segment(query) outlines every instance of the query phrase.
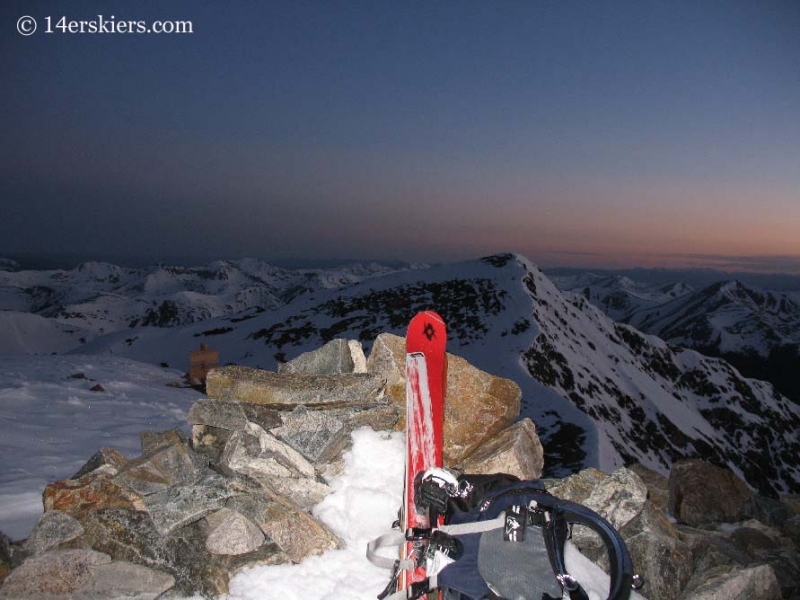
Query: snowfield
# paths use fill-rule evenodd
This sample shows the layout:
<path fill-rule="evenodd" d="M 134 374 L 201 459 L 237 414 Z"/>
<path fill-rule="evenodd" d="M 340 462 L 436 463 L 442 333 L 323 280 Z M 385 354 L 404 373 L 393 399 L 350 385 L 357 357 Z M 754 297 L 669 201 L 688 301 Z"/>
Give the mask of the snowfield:
<path fill-rule="evenodd" d="M 181 372 L 117 357 L 106 356 L 4 356 L 0 364 L 0 452 L 3 459 L 0 469 L 0 530 L 13 539 L 25 539 L 43 511 L 42 493 L 47 483 L 70 477 L 102 446 L 114 447 L 129 458 L 140 454 L 140 432 L 144 430 L 165 430 L 178 426 L 189 432 L 185 419 L 189 408 L 200 395 L 192 389 L 177 389 L 166 384 L 182 381 Z M 106 391 L 90 391 L 98 384 Z"/>

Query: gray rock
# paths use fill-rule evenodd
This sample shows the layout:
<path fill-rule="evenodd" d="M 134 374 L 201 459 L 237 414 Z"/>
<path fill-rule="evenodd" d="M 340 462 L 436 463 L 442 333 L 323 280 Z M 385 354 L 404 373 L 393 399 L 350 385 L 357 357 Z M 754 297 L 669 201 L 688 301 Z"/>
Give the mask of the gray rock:
<path fill-rule="evenodd" d="M 8 537 L 0 531 L 0 585 L 3 582 L 10 572 L 12 568 L 13 561 L 12 554 L 11 543 Z"/>
<path fill-rule="evenodd" d="M 91 568 L 91 578 L 78 593 L 81 600 L 107 600 L 112 598 L 116 600 L 153 600 L 174 586 L 176 580 L 171 575 L 125 561 L 116 561 L 111 563 L 96 565 Z"/>
<path fill-rule="evenodd" d="M 300 355 L 289 361 L 278 366 L 278 373 L 294 373 L 308 375 L 330 375 L 354 372 L 355 368 L 351 350 L 348 341 L 340 338 L 332 340 L 320 348 Z"/>
<path fill-rule="evenodd" d="M 56 510 L 44 512 L 41 517 L 23 545 L 23 550 L 32 555 L 42 553 L 63 543 L 79 537 L 83 533 L 83 529 L 78 520 L 63 512 Z"/>
<path fill-rule="evenodd" d="M 367 373 L 367 368 L 366 357 L 361 343 L 357 340 L 349 340 L 348 344 L 354 366 L 353 373 Z"/>
<path fill-rule="evenodd" d="M 385 384 L 383 378 L 369 374 L 305 375 L 289 373 L 277 373 L 234 365 L 211 371 L 207 380 L 207 393 L 209 397 L 220 400 L 233 400 L 255 404 L 281 410 L 291 410 L 301 404 L 313 408 L 339 408 L 349 406 L 366 407 L 389 403 L 384 394 Z"/>
<path fill-rule="evenodd" d="M 147 514 L 130 510 L 118 509 L 107 509 L 89 513 L 83 523 L 85 532 L 82 537 L 69 543 L 77 546 L 90 546 L 111 556 L 116 560 L 128 561 L 167 573 L 174 577 L 176 591 L 185 596 L 198 594 L 209 598 L 219 596 L 228 592 L 229 574 L 249 564 L 280 564 L 290 561 L 275 543 L 264 544 L 255 552 L 237 556 L 214 556 L 205 549 L 205 536 L 198 522 L 177 529 L 166 535 L 161 535 Z"/>
<path fill-rule="evenodd" d="M 597 469 L 591 468 L 587 468 L 577 473 L 562 479 L 551 479 L 543 480 L 548 491 L 555 496 L 583 504 L 597 485 L 606 479 L 608 475 Z"/>
<path fill-rule="evenodd" d="M 281 426 L 270 430 L 270 432 L 296 450 L 313 463 L 321 462 L 320 457 L 325 455 L 329 445 L 341 445 L 340 440 L 348 435 L 340 409 L 325 411 L 308 410 L 305 406 L 300 406 L 285 416 Z"/>
<path fill-rule="evenodd" d="M 719 567 L 740 567 L 750 563 L 751 557 L 745 552 L 736 546 L 727 535 L 722 532 L 696 529 L 687 526 L 679 525 L 678 528 L 680 539 L 686 543 L 692 551 L 695 568 L 695 573 L 701 574 Z"/>
<path fill-rule="evenodd" d="M 686 590 L 679 600 L 782 600 L 781 591 L 773 569 L 767 565 L 761 565 L 742 569 L 731 569 L 724 567 L 717 568 L 705 573 L 703 578 L 691 589 Z"/>
<path fill-rule="evenodd" d="M 783 531 L 793 543 L 797 551 L 800 552 L 800 515 L 791 518 L 784 524 Z"/>
<path fill-rule="evenodd" d="M 770 526 L 781 528 L 794 514 L 788 505 L 778 500 L 758 495 L 754 496 L 755 506 L 755 511 L 754 515 L 756 519 Z"/>
<path fill-rule="evenodd" d="M 640 463 L 636 463 L 628 468 L 639 476 L 646 485 L 648 492 L 648 499 L 657 507 L 663 511 L 668 510 L 669 504 L 669 497 L 668 478 L 660 473 L 646 467 Z"/>
<path fill-rule="evenodd" d="M 276 543 L 294 562 L 299 562 L 308 556 L 321 554 L 328 550 L 340 548 L 344 545 L 326 526 L 312 517 L 307 511 L 303 510 L 284 497 L 268 493 L 261 495 L 243 495 L 232 498 L 227 502 L 227 507 L 244 515 L 259 526 L 269 539 Z"/>
<path fill-rule="evenodd" d="M 185 433 L 177 427 L 164 431 L 144 431 L 140 432 L 141 451 L 143 456 L 154 452 L 162 447 L 172 445 L 180 445 L 187 446 L 189 441 Z"/>
<path fill-rule="evenodd" d="M 780 501 L 784 504 L 791 510 L 794 515 L 800 516 L 800 494 L 788 494 L 780 496 Z"/>
<path fill-rule="evenodd" d="M 261 529 L 239 512 L 224 508 L 207 516 L 205 522 L 207 529 L 206 547 L 209 552 L 218 555 L 237 555 L 244 554 L 254 551 L 264 543 L 265 537 Z"/>
<path fill-rule="evenodd" d="M 119 452 L 111 448 L 102 447 L 69 479 L 78 479 L 90 473 L 100 474 L 101 473 L 111 476 L 115 475 L 127 464 L 128 460 Z"/>
<path fill-rule="evenodd" d="M 192 432 L 192 448 L 199 454 L 207 458 L 214 463 L 218 463 L 221 457 L 225 447 L 233 432 L 231 430 L 219 428 L 207 425 L 193 425 Z"/>
<path fill-rule="evenodd" d="M 187 420 L 190 424 L 199 425 L 204 425 L 233 431 L 244 430 L 248 422 L 252 422 L 265 429 L 269 429 L 281 425 L 280 413 L 276 410 L 259 405 L 232 401 L 208 400 L 198 400 L 190 409 Z"/>
<path fill-rule="evenodd" d="M 315 464 L 328 464 L 341 458 L 342 453 L 350 447 L 352 431 L 363 426 L 369 426 L 376 430 L 392 430 L 400 417 L 400 409 L 394 405 L 385 405 L 367 409 L 353 408 L 313 411 L 301 406 L 289 413 L 284 413 L 282 426 L 269 430 L 277 437 L 285 442 Z"/>
<path fill-rule="evenodd" d="M 636 573 L 644 577 L 645 587 L 641 592 L 650 600 L 673 600 L 678 597 L 683 587 L 689 580 L 692 575 L 693 569 L 692 553 L 687 545 L 672 537 L 649 531 L 645 531 L 625 540 L 631 555 Z"/>
<path fill-rule="evenodd" d="M 674 464 L 669 477 L 669 511 L 679 522 L 695 527 L 713 527 L 720 523 L 730 523 L 744 520 L 754 516 L 755 512 L 754 494 L 747 485 L 730 470 L 717 467 L 707 462 L 691 458 Z"/>
<path fill-rule="evenodd" d="M 202 480 L 193 484 L 172 487 L 145 497 L 145 506 L 157 530 L 163 535 L 167 534 L 184 525 L 198 521 L 210 513 L 223 507 L 227 499 L 235 493 L 229 486 L 224 477 L 215 473 L 210 473 Z"/>
<path fill-rule="evenodd" d="M 155 443 L 153 448 L 150 452 L 130 461 L 112 480 L 113 483 L 130 488 L 142 495 L 152 494 L 166 489 L 173 486 L 190 484 L 202 478 L 207 470 L 208 460 L 190 449 L 187 443 L 169 443 L 162 445 Z"/>
<path fill-rule="evenodd" d="M 394 334 L 382 333 L 376 337 L 366 363 L 366 368 L 368 373 L 377 375 L 385 379 L 387 388 L 399 388 L 399 393 L 404 396 L 406 379 L 405 370 L 405 339 Z"/>
<path fill-rule="evenodd" d="M 597 512 L 611 523 L 618 531 L 624 527 L 641 513 L 647 500 L 647 489 L 640 477 L 628 469 L 620 468 L 596 485 L 583 503 L 588 507 Z"/>
<path fill-rule="evenodd" d="M 0 598 L 5 599 L 64 600 L 77 592 L 91 582 L 93 566 L 111 562 L 111 558 L 106 554 L 87 549 L 71 549 L 69 550 L 54 550 L 29 558 L 7 577 L 0 591 Z"/>
<path fill-rule="evenodd" d="M 531 419 L 525 418 L 502 431 L 497 435 L 486 442 L 464 460 L 462 465 L 465 472 L 479 474 L 504 473 L 515 475 L 521 479 L 537 479 L 541 477 L 544 461 L 543 449 L 537 434 L 535 425 Z"/>
<path fill-rule="evenodd" d="M 296 450 L 254 424 L 249 423 L 247 431 L 233 432 L 219 461 L 223 467 L 250 477 L 278 493 L 290 496 L 296 504 L 308 510 L 318 503 L 330 492 L 330 488 L 320 480 L 314 466 Z"/>

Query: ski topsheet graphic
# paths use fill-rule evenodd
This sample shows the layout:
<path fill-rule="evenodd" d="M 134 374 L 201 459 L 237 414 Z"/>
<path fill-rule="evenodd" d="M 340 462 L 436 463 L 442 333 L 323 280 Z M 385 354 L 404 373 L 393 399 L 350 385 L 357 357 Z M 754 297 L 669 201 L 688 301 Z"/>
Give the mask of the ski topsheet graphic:
<path fill-rule="evenodd" d="M 407 442 L 404 498 L 401 519 L 401 530 L 407 533 L 407 539 L 401 548 L 401 558 L 417 561 L 416 569 L 400 571 L 398 581 L 398 591 L 404 590 L 414 583 L 425 581 L 427 577 L 424 565 L 419 559 L 419 553 L 424 551 L 423 541 L 411 539 L 415 530 L 428 530 L 441 524 L 441 517 L 433 515 L 434 523 L 428 508 L 420 509 L 415 501 L 415 477 L 433 467 L 442 467 L 444 401 L 446 382 L 446 327 L 441 317 L 431 310 L 416 315 L 409 325 L 406 341 L 406 436 Z"/>

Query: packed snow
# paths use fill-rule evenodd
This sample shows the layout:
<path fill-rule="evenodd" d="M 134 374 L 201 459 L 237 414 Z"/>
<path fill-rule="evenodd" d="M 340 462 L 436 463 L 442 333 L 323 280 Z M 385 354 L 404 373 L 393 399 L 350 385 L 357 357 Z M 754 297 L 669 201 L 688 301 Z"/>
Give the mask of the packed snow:
<path fill-rule="evenodd" d="M 228 600 L 365 600 L 372 600 L 386 587 L 390 571 L 373 566 L 366 558 L 365 550 L 368 542 L 386 532 L 398 513 L 404 470 L 404 436 L 398 433 L 376 432 L 366 427 L 353 432 L 353 450 L 345 453 L 345 472 L 331 481 L 332 493 L 313 509 L 313 514 L 330 527 L 346 544 L 345 549 L 329 551 L 320 556 L 308 558 L 298 565 L 255 567 L 233 577 Z M 569 544 L 565 556 L 568 570 L 577 576 L 592 600 L 604 600 L 607 596 L 609 581 L 606 574 Z M 631 599 L 642 600 L 635 592 Z"/>

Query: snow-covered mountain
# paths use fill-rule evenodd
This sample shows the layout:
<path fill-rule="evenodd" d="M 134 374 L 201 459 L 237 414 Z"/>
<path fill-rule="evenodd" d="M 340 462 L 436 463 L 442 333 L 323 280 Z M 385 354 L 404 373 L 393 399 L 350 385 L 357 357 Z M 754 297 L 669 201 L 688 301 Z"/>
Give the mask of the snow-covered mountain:
<path fill-rule="evenodd" d="M 626 276 L 612 275 L 599 275 L 589 272 L 572 275 L 550 276 L 551 280 L 562 290 L 581 294 L 615 320 L 623 321 L 635 312 L 657 307 L 692 293 L 694 289 L 689 285 L 678 282 L 658 285 L 635 281 Z"/>
<path fill-rule="evenodd" d="M 409 320 L 419 310 L 433 308 L 443 316 L 449 327 L 449 350 L 492 373 L 515 380 L 523 390 L 523 414 L 534 418 L 546 448 L 548 466 L 553 475 L 591 464 L 608 471 L 635 460 L 663 472 L 678 458 L 698 456 L 728 465 L 763 492 L 800 491 L 800 408 L 775 391 L 769 383 L 745 379 L 728 363 L 673 346 L 624 324 L 616 323 L 580 295 L 564 294 L 534 265 L 519 255 L 502 255 L 453 265 L 391 273 L 336 290 L 318 290 L 276 310 L 217 318 L 176 329 L 141 327 L 99 338 L 83 347 L 84 352 L 114 353 L 140 360 L 185 365 L 188 351 L 202 341 L 221 351 L 222 360 L 267 368 L 337 337 L 359 338 L 367 350 L 377 334 L 388 330 L 402 335 Z"/>
<path fill-rule="evenodd" d="M 98 336 L 141 326 L 174 327 L 218 317 L 252 311 L 273 310 L 301 296 L 320 290 L 343 287 L 368 278 L 386 274 L 396 269 L 376 263 L 350 265 L 336 269 L 282 269 L 256 259 L 243 259 L 231 261 L 217 261 L 201 267 L 160 266 L 148 269 L 135 269 L 97 262 L 86 262 L 71 270 L 36 271 L 14 269 L 13 260 L 0 263 L 0 329 L 12 332 L 0 346 L 0 352 L 61 352 L 85 343 Z"/>
<path fill-rule="evenodd" d="M 796 375 L 800 362 L 800 301 L 797 294 L 760 290 L 736 280 L 720 281 L 696 291 L 681 283 L 665 286 L 655 286 L 633 281 L 625 277 L 602 277 L 588 273 L 553 278 L 560 289 L 581 295 L 616 321 L 631 324 L 640 330 L 657 336 L 673 344 L 695 349 L 705 354 L 725 358 L 748 376 L 770 381 L 784 394 L 800 403 L 800 380 Z"/>

